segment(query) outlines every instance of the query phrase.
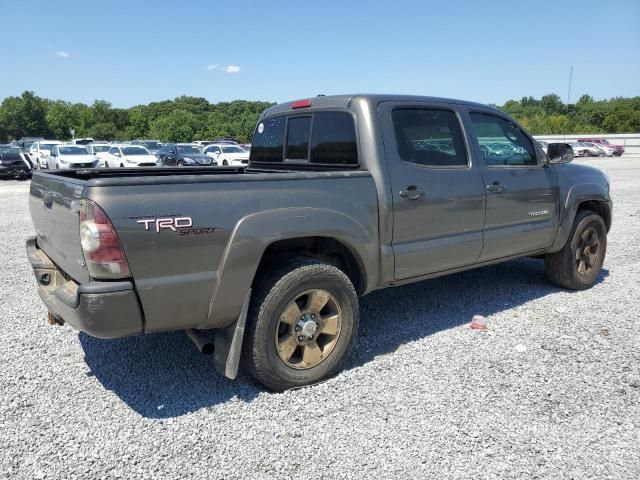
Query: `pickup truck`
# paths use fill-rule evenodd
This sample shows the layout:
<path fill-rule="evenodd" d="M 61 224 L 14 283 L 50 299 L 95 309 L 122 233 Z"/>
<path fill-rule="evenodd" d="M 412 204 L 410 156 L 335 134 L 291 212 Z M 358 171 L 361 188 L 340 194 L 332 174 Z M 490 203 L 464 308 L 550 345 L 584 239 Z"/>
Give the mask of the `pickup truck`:
<path fill-rule="evenodd" d="M 548 280 L 567 289 L 587 289 L 597 281 L 604 259 L 613 210 L 607 177 L 597 169 L 572 163 L 572 150 L 567 144 L 549 144 L 547 154 L 515 120 L 495 108 L 475 103 L 431 97 L 382 95 L 322 96 L 276 105 L 263 112 L 257 121 L 248 167 L 208 167 L 60 170 L 34 173 L 30 191 L 30 210 L 37 235 L 27 241 L 27 252 L 51 323 L 67 323 L 92 336 L 103 338 L 184 329 L 201 351 L 213 354 L 216 371 L 235 379 L 240 364 L 269 389 L 281 390 L 317 382 L 339 371 L 357 334 L 359 318 L 358 297 L 377 289 L 405 284 L 526 256 L 544 258 Z"/>

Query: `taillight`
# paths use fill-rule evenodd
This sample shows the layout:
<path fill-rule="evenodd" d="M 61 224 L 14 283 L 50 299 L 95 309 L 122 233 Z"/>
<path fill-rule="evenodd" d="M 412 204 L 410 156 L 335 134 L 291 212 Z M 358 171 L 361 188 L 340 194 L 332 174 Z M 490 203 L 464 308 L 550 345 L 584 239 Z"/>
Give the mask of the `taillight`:
<path fill-rule="evenodd" d="M 129 267 L 123 249 L 116 232 L 108 217 L 100 207 L 87 199 L 81 201 L 80 216 L 80 236 L 81 244 L 88 270 L 91 276 L 97 279 L 118 279 L 130 277 Z"/>

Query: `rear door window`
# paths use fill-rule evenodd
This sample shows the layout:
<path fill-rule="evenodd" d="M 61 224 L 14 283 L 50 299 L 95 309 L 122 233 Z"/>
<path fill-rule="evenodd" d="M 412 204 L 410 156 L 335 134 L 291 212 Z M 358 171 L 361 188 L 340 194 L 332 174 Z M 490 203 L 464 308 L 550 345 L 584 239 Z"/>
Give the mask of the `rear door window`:
<path fill-rule="evenodd" d="M 398 108 L 393 110 L 392 117 L 399 157 L 404 161 L 430 167 L 466 167 L 468 163 L 464 142 L 460 126 L 454 112 L 447 110 L 419 108 Z"/>

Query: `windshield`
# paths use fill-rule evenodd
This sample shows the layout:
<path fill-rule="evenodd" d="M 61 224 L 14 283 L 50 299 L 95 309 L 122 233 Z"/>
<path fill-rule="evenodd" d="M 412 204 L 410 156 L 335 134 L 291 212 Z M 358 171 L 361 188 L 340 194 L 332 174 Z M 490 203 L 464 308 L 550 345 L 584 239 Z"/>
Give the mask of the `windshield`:
<path fill-rule="evenodd" d="M 94 145 L 93 144 L 92 149 L 94 153 L 103 152 L 107 152 L 110 148 L 110 146 L 108 145 Z"/>
<path fill-rule="evenodd" d="M 149 151 L 145 148 L 143 147 L 132 146 L 128 147 L 122 147 L 122 151 L 124 155 L 149 155 Z"/>
<path fill-rule="evenodd" d="M 245 150 L 237 146 L 223 146 L 221 150 L 225 153 L 245 153 Z"/>
<path fill-rule="evenodd" d="M 51 150 L 52 147 L 56 145 L 57 144 L 40 144 L 40 149 L 45 150 Z"/>
<path fill-rule="evenodd" d="M 202 153 L 198 148 L 194 146 L 184 145 L 180 145 L 178 146 L 177 147 L 178 153 L 185 154 L 200 154 Z"/>
<path fill-rule="evenodd" d="M 159 150 L 162 146 L 163 145 L 159 142 L 149 141 L 144 141 L 146 142 L 141 142 L 144 146 L 150 149 L 154 149 Z"/>
<path fill-rule="evenodd" d="M 62 155 L 85 155 L 89 154 L 89 153 L 86 147 L 72 146 L 66 146 L 64 147 L 59 147 L 59 153 Z"/>

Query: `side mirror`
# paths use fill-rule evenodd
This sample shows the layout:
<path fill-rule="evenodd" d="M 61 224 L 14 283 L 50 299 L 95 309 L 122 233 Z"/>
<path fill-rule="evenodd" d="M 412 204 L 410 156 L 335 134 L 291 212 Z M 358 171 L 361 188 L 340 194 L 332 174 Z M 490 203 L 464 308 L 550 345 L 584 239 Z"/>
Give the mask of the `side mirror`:
<path fill-rule="evenodd" d="M 553 164 L 559 164 L 568 163 L 572 161 L 574 157 L 574 153 L 572 148 L 569 144 L 563 143 L 550 143 L 547 148 L 548 163 Z"/>

